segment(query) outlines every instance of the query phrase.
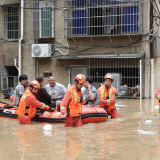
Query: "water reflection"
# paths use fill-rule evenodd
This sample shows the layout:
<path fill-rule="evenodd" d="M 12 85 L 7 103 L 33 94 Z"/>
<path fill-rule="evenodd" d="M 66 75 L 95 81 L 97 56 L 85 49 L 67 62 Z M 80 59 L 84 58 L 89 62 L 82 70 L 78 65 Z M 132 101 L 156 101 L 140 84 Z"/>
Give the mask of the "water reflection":
<path fill-rule="evenodd" d="M 46 123 L 42 123 L 34 122 L 33 125 L 20 125 L 16 119 L 12 119 L 4 118 L 0 117 L 0 159 L 4 159 L 8 160 L 12 159 L 31 160 L 74 160 L 102 159 L 117 160 L 136 160 L 134 159 L 143 160 L 150 159 L 159 160 L 160 152 L 160 124 L 158 116 L 159 116 L 159 110 L 154 108 L 157 104 L 157 100 L 142 99 L 141 101 L 137 99 L 117 99 L 116 104 L 119 110 L 120 118 L 116 119 L 110 119 L 106 122 L 95 124 L 87 124 L 80 128 L 65 128 L 63 124 L 52 124 L 52 132 L 47 133 L 42 130 Z M 148 120 L 152 120 L 152 124 L 146 125 L 144 122 Z"/>

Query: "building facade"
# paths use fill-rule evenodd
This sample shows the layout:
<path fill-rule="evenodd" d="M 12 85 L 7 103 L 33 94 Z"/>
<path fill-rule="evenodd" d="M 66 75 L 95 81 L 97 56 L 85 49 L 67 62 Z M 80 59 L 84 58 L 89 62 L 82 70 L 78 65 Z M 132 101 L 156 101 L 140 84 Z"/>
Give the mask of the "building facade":
<path fill-rule="evenodd" d="M 2 91 L 11 87 L 15 87 L 18 79 L 18 73 L 28 74 L 29 80 L 32 80 L 39 76 L 43 77 L 46 85 L 49 76 L 54 76 L 57 82 L 61 83 L 67 86 L 74 83 L 74 76 L 79 73 L 83 73 L 84 75 L 93 77 L 94 81 L 94 85 L 98 88 L 103 81 L 103 76 L 107 73 L 111 73 L 114 77 L 114 86 L 120 90 L 126 85 L 131 89 L 127 96 L 139 97 L 139 86 L 142 85 L 142 97 L 150 98 L 151 94 L 151 88 L 154 88 L 154 95 L 159 85 L 158 78 L 159 80 L 159 58 L 160 54 L 158 49 L 159 41 L 159 0 L 141 0 L 80 0 L 0 0 L 0 80 L 0 90 Z M 151 66 L 151 59 L 154 59 L 154 78 L 152 73 L 153 69 Z M 24 7 L 22 4 L 24 1 Z"/>

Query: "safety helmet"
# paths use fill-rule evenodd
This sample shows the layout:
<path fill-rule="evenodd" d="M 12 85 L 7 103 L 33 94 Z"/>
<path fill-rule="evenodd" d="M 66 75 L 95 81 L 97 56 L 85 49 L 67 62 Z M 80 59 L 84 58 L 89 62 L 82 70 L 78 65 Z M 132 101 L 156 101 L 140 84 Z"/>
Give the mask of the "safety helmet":
<path fill-rule="evenodd" d="M 76 75 L 74 80 L 82 84 L 85 84 L 86 80 L 85 76 L 84 75 L 80 73 L 81 74 Z"/>
<path fill-rule="evenodd" d="M 107 79 L 111 79 L 113 83 L 113 76 L 109 73 L 107 73 L 104 77 L 104 81 Z"/>
<path fill-rule="evenodd" d="M 34 80 L 30 82 L 29 87 L 33 86 L 34 88 L 39 89 L 40 87 L 40 85 L 38 81 L 36 80 Z"/>

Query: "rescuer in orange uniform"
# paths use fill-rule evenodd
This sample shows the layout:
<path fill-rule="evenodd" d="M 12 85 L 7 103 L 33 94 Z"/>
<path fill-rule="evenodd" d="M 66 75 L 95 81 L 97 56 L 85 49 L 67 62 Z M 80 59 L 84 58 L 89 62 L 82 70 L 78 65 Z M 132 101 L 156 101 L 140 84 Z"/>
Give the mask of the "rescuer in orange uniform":
<path fill-rule="evenodd" d="M 75 77 L 74 82 L 75 80 L 75 85 L 71 86 L 70 88 L 66 93 L 60 105 L 60 110 L 62 114 L 67 116 L 66 119 L 65 127 L 82 127 L 83 125 L 81 118 L 82 110 L 82 105 L 84 104 L 83 95 L 81 89 L 86 81 L 86 79 L 84 75 L 83 74 L 79 74 Z"/>
<path fill-rule="evenodd" d="M 156 97 L 157 100 L 158 98 L 158 104 L 160 107 L 160 86 L 159 86 L 155 97 Z"/>
<path fill-rule="evenodd" d="M 111 116 L 112 120 L 114 118 L 119 118 L 119 115 L 117 110 L 115 106 L 115 102 L 117 91 L 117 89 L 116 89 L 111 85 L 113 81 L 113 78 L 111 74 L 107 74 L 104 76 L 104 80 L 105 84 L 98 89 L 100 97 L 99 101 L 100 103 L 101 108 L 104 108 L 107 112 L 107 114 Z"/>
<path fill-rule="evenodd" d="M 40 85 L 38 81 L 34 80 L 35 81 L 30 82 L 29 87 L 30 88 L 26 90 L 21 98 L 19 105 L 18 112 L 18 119 L 21 124 L 31 124 L 32 122 L 32 118 L 35 116 L 36 112 L 36 108 L 44 109 L 45 110 L 49 110 L 50 108 L 50 107 L 41 102 L 39 102 L 36 98 L 35 94 L 37 94 L 38 90 L 40 87 Z"/>

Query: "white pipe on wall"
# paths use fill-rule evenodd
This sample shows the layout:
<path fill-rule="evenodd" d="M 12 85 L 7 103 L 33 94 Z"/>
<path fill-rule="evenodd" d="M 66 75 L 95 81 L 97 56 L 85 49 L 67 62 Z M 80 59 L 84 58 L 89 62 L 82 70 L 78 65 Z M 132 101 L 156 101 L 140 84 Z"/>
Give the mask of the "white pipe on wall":
<path fill-rule="evenodd" d="M 140 60 L 140 101 L 142 98 L 142 60 Z"/>
<path fill-rule="evenodd" d="M 155 97 L 154 92 L 154 59 L 151 59 L 151 98 L 153 99 Z"/>
<path fill-rule="evenodd" d="M 24 36 L 23 38 L 24 28 L 24 0 L 21 0 L 21 36 L 19 40 L 19 47 L 18 62 L 19 67 L 18 71 L 18 75 L 20 76 L 22 71 L 22 63 L 21 48 L 21 41 L 22 43 Z"/>

